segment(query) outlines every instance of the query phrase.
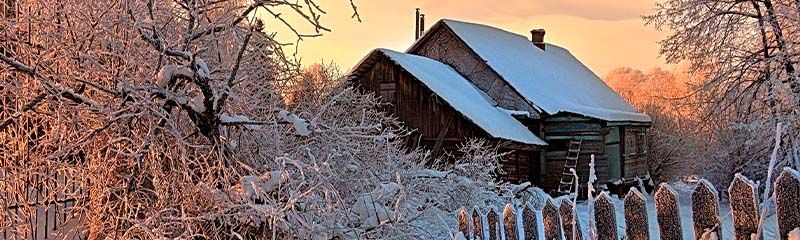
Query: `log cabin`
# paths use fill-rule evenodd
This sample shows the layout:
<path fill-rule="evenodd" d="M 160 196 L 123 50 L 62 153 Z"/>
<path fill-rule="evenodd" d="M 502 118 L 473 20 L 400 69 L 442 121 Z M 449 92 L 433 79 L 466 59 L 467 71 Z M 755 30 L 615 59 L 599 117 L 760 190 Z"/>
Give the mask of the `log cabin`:
<path fill-rule="evenodd" d="M 640 113 L 567 50 L 554 44 L 544 42 L 545 31 L 541 29 L 531 30 L 531 38 L 486 25 L 446 19 L 437 22 L 423 34 L 404 53 L 385 49 L 375 49 L 365 56 L 348 74 L 348 79 L 362 91 L 375 94 L 390 105 L 387 109 L 416 132 L 407 140 L 411 144 L 426 147 L 434 153 L 452 150 L 469 138 L 484 138 L 498 145 L 500 150 L 508 153 L 501 162 L 500 179 L 513 183 L 529 182 L 554 194 L 574 193 L 575 178 L 570 169 L 575 169 L 582 189 L 589 176 L 590 162 L 593 155 L 598 188 L 649 178 L 646 135 L 651 121 L 648 115 Z"/>

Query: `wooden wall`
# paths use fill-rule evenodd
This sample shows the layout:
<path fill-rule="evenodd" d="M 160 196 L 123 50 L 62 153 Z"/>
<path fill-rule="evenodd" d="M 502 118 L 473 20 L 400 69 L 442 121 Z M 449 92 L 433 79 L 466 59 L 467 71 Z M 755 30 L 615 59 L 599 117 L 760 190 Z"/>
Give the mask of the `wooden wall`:
<path fill-rule="evenodd" d="M 590 155 L 595 154 L 595 166 L 596 174 L 598 178 L 596 183 L 603 183 L 608 181 L 608 163 L 605 148 L 604 136 L 608 133 L 608 128 L 604 126 L 604 122 L 600 120 L 568 114 L 557 114 L 543 119 L 543 130 L 545 138 L 548 144 L 545 155 L 545 162 L 543 171 L 542 188 L 550 190 L 557 189 L 563 169 L 570 141 L 581 139 L 583 140 L 577 168 L 577 172 L 581 182 L 587 181 L 589 174 L 589 169 Z"/>
<path fill-rule="evenodd" d="M 409 51 L 410 53 L 428 57 L 437 60 L 453 67 L 454 69 L 497 102 L 498 106 L 508 109 L 527 111 L 531 113 L 533 118 L 538 118 L 537 111 L 515 90 L 479 57 L 459 38 L 445 24 L 438 24 L 436 28 L 428 30 L 433 32 L 428 33 L 422 42 Z"/>
<path fill-rule="evenodd" d="M 577 171 L 582 183 L 588 178 L 590 155 L 595 154 L 595 167 L 598 185 L 617 180 L 621 177 L 627 180 L 631 180 L 636 177 L 645 177 L 648 173 L 647 160 L 646 125 L 639 125 L 631 123 L 611 123 L 604 121 L 572 114 L 559 114 L 545 117 L 542 121 L 544 138 L 548 143 L 546 150 L 542 172 L 542 188 L 550 190 L 558 187 L 569 146 L 571 140 L 583 139 L 582 147 L 578 162 Z M 612 162 L 618 158 L 618 162 Z"/>
<path fill-rule="evenodd" d="M 638 141 L 629 142 L 628 147 L 639 152 L 625 152 L 626 136 L 639 136 L 645 133 L 647 127 L 621 123 L 613 126 L 605 121 L 573 114 L 539 115 L 529 103 L 481 59 L 445 25 L 430 30 L 425 39 L 410 50 L 411 53 L 428 57 L 450 65 L 504 108 L 529 111 L 534 114 L 529 119 L 520 119 L 531 131 L 544 138 L 549 144 L 544 151 L 514 148 L 520 155 L 509 156 L 504 165 L 508 172 L 518 176 L 527 171 L 530 179 L 543 189 L 557 189 L 563 168 L 570 139 L 583 139 L 582 150 L 577 171 L 582 182 L 588 178 L 590 155 L 594 154 L 598 185 L 614 180 L 609 175 L 609 153 L 616 161 L 614 172 L 627 179 L 648 174 L 647 165 L 646 142 Z M 389 110 L 410 127 L 418 130 L 418 134 L 409 138 L 411 144 L 423 146 L 433 149 L 453 150 L 468 137 L 488 137 L 486 133 L 456 111 L 416 79 L 385 57 L 364 64 L 373 66 L 366 70 L 361 70 L 359 81 L 363 89 L 382 95 L 384 100 L 393 104 Z M 606 138 L 614 129 L 618 129 L 613 142 L 608 142 Z M 523 178 L 506 176 L 503 179 L 518 183 Z"/>
<path fill-rule="evenodd" d="M 425 141 L 441 139 L 445 141 L 460 142 L 469 137 L 487 137 L 483 131 L 463 116 L 414 77 L 398 66 L 387 57 L 380 57 L 370 70 L 365 73 L 362 78 L 357 80 L 363 90 L 369 91 L 380 95 L 384 101 L 391 103 L 389 110 L 409 127 L 417 130 L 419 138 Z"/>
<path fill-rule="evenodd" d="M 623 177 L 626 179 L 630 179 L 638 176 L 640 177 L 648 174 L 648 167 L 647 163 L 648 153 L 648 146 L 646 142 L 646 126 L 625 125 L 627 126 L 621 126 L 622 132 L 625 132 L 622 136 L 622 147 L 623 151 L 622 155 L 623 163 Z"/>
<path fill-rule="evenodd" d="M 415 146 L 419 145 L 432 150 L 437 155 L 437 148 L 452 152 L 468 138 L 483 138 L 490 139 L 495 143 L 506 142 L 501 139 L 493 139 L 484 131 L 440 98 L 417 79 L 386 57 L 381 54 L 368 60 L 370 67 L 363 69 L 359 75 L 352 79 L 362 91 L 374 93 L 380 95 L 385 102 L 392 103 L 385 110 L 391 112 L 410 128 L 417 129 L 415 133 L 407 139 L 410 145 Z M 505 144 L 501 152 L 512 152 L 502 161 L 503 171 L 501 178 L 509 182 L 518 183 L 527 181 L 538 182 L 538 179 L 531 179 L 539 173 L 534 171 L 539 169 L 539 148 L 530 146 L 524 148 L 511 144 Z"/>

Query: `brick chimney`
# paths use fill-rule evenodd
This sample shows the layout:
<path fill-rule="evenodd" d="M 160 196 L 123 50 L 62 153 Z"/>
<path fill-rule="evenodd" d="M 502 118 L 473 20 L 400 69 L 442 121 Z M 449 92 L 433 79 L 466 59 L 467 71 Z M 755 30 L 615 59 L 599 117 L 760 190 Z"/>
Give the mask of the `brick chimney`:
<path fill-rule="evenodd" d="M 544 41 L 545 31 L 544 29 L 533 29 L 535 30 L 531 30 L 532 39 L 531 40 L 533 44 L 543 50 L 545 50 L 545 45 Z"/>

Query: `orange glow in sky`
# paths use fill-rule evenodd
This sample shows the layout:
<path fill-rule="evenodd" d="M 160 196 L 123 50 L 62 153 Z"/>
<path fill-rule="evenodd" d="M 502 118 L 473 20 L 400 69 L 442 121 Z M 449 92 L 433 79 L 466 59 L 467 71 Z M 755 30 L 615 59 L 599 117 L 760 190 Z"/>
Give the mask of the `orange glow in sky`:
<path fill-rule="evenodd" d="M 490 25 L 529 37 L 530 30 L 536 28 L 546 28 L 545 41 L 567 48 L 598 75 L 603 76 L 615 67 L 626 66 L 645 70 L 657 67 L 665 67 L 664 63 L 658 56 L 659 46 L 657 42 L 666 36 L 667 32 L 658 32 L 651 26 L 644 26 L 641 16 L 650 13 L 655 5 L 655 0 L 516 0 L 496 1 L 474 0 L 407 0 L 403 1 L 355 0 L 362 22 L 351 19 L 352 11 L 348 0 L 326 0 L 318 2 L 327 13 L 320 20 L 322 24 L 332 30 L 320 37 L 304 39 L 301 43 L 297 55 L 304 65 L 332 61 L 345 70 L 349 69 L 371 50 L 375 48 L 387 48 L 400 51 L 406 50 L 414 41 L 414 10 L 419 7 L 426 15 L 425 23 L 428 28 L 441 18 L 447 18 Z M 277 38 L 285 42 L 294 42 L 296 38 L 290 30 L 281 26 L 271 17 L 261 15 L 266 21 L 267 31 L 277 32 Z M 299 27 L 304 33 L 313 33 L 312 29 Z M 294 52 L 293 46 L 287 52 Z"/>

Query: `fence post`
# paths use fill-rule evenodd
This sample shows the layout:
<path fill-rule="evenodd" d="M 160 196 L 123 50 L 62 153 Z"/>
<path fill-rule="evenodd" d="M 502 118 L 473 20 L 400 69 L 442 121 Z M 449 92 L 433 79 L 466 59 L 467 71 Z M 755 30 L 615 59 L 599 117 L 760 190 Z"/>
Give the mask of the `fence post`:
<path fill-rule="evenodd" d="M 538 240 L 538 225 L 536 219 L 536 214 L 533 208 L 530 204 L 525 204 L 522 215 L 523 220 L 524 232 L 524 238 L 527 240 Z"/>
<path fill-rule="evenodd" d="M 503 216 L 505 235 L 505 240 L 518 240 L 517 235 L 518 231 L 516 223 L 516 211 L 513 206 L 509 203 L 507 203 L 504 208 L 503 212 Z"/>
<path fill-rule="evenodd" d="M 624 200 L 624 213 L 626 225 L 626 239 L 631 240 L 645 240 L 649 239 L 649 234 L 647 214 L 646 201 L 645 197 L 635 188 L 630 188 L 630 189 Z"/>
<path fill-rule="evenodd" d="M 472 217 L 472 233 L 473 239 L 486 239 L 486 237 L 484 234 L 483 228 L 482 217 L 477 206 L 473 208 Z"/>
<path fill-rule="evenodd" d="M 732 216 L 734 228 L 734 240 L 751 240 L 751 235 L 757 234 L 759 221 L 759 213 L 756 189 L 756 185 L 744 176 L 737 173 L 728 190 L 730 206 L 732 211 Z"/>
<path fill-rule="evenodd" d="M 662 240 L 681 240 L 683 239 L 678 193 L 666 183 L 662 183 L 656 192 L 654 198 L 656 210 L 657 220 L 660 232 L 660 236 Z"/>
<path fill-rule="evenodd" d="M 460 211 L 459 210 L 458 221 L 458 225 L 459 233 L 460 231 L 463 235 L 463 236 L 467 238 L 471 238 L 470 236 L 469 225 L 470 225 L 469 221 L 469 217 L 467 212 L 465 208 L 462 207 Z"/>
<path fill-rule="evenodd" d="M 556 208 L 551 199 L 548 198 L 542 211 L 543 219 L 544 234 L 545 240 L 562 240 L 561 231 L 561 220 L 559 217 L 558 209 Z"/>
<path fill-rule="evenodd" d="M 618 240 L 616 216 L 614 205 L 611 199 L 606 192 L 601 192 L 596 199 L 594 203 L 594 214 L 597 236 L 598 234 L 598 240 Z"/>
<path fill-rule="evenodd" d="M 718 197 L 717 192 L 711 183 L 704 179 L 700 179 L 698 186 L 694 190 L 692 194 L 692 207 L 695 237 L 700 240 L 703 237 L 704 233 L 716 235 L 717 240 L 721 237 L 720 231 L 721 227 L 718 215 Z"/>
<path fill-rule="evenodd" d="M 490 240 L 499 240 L 501 235 L 500 236 L 499 217 L 496 210 L 494 206 L 491 206 L 488 211 L 486 217 L 487 215 L 487 221 L 489 229 L 489 235 L 487 239 Z"/>
<path fill-rule="evenodd" d="M 580 227 L 580 223 L 575 214 L 573 210 L 574 205 L 570 199 L 566 198 L 561 198 L 559 210 L 562 222 L 562 227 L 564 234 L 566 240 L 578 239 L 582 239 L 582 235 Z M 573 239 L 573 227 L 575 235 Z M 574 225 L 572 224 L 574 219 Z"/>
<path fill-rule="evenodd" d="M 788 168 L 784 168 L 783 172 L 779 176 L 775 183 L 774 193 L 775 199 L 779 231 L 778 231 L 781 239 L 788 239 L 788 234 L 800 225 L 800 174 L 795 170 Z"/>

